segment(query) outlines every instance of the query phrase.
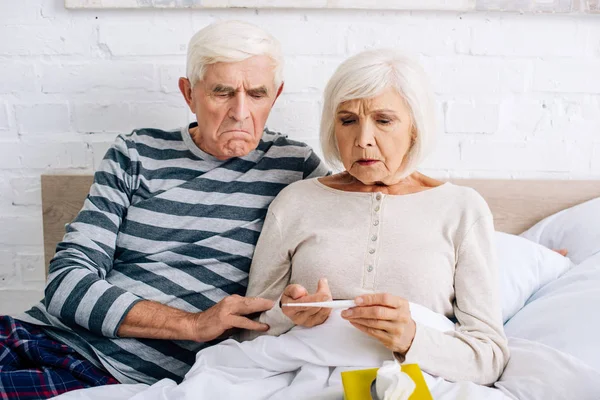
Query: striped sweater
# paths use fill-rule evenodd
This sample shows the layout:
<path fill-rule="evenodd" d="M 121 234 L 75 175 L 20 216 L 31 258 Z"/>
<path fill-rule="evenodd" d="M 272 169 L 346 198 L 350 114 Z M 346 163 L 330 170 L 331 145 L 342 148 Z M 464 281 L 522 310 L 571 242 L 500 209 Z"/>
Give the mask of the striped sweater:
<path fill-rule="evenodd" d="M 74 221 L 67 225 L 65 234 L 50 265 L 44 300 L 17 318 L 42 326 L 49 335 L 72 347 L 98 366 L 102 366 L 123 383 L 153 383 L 162 378 L 170 378 L 179 382 L 195 361 L 196 352 L 211 343 L 125 338 L 117 338 L 117 331 L 126 314 L 139 300 L 153 300 L 191 313 L 206 310 L 228 295 L 245 293 L 252 256 L 269 204 L 282 189 L 292 182 L 327 174 L 327 168 L 308 146 L 266 130 L 256 150 L 243 157 L 221 161 L 200 150 L 191 139 L 187 126 L 180 130 L 169 131 L 142 129 L 116 139 L 94 176 L 94 182 L 82 209 Z"/>

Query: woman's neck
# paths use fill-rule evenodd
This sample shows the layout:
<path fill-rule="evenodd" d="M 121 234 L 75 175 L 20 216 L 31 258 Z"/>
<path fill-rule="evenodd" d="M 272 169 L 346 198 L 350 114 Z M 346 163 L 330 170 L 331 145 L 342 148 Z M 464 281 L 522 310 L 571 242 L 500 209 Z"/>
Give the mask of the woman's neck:
<path fill-rule="evenodd" d="M 352 192 L 380 192 L 385 194 L 396 195 L 410 194 L 422 191 L 442 185 L 444 182 L 439 181 L 416 172 L 401 180 L 395 183 L 387 185 L 383 183 L 376 182 L 372 184 L 366 184 L 360 181 L 346 171 L 338 174 L 327 177 L 319 178 L 320 183 L 335 189 Z"/>

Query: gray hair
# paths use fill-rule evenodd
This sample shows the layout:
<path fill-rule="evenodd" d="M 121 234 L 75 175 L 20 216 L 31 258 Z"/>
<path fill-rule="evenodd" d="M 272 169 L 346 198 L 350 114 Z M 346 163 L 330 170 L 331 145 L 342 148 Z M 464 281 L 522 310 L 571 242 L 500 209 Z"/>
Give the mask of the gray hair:
<path fill-rule="evenodd" d="M 325 160 L 334 168 L 343 167 L 335 134 L 335 115 L 340 104 L 347 101 L 358 99 L 375 97 L 388 88 L 393 88 L 403 97 L 411 111 L 413 125 L 416 135 L 414 143 L 408 153 L 406 166 L 401 174 L 401 178 L 407 177 L 417 169 L 419 165 L 432 151 L 435 145 L 436 130 L 435 105 L 434 96 L 425 73 L 417 62 L 398 50 L 386 49 L 376 49 L 362 52 L 353 56 L 341 64 L 330 79 L 325 89 L 320 132 L 321 146 Z"/>
<path fill-rule="evenodd" d="M 191 39 L 188 46 L 186 71 L 187 77 L 190 81 L 192 86 L 198 81 L 203 79 L 207 66 L 219 62 L 240 62 L 254 56 L 265 55 L 271 58 L 274 62 L 275 84 L 277 90 L 283 81 L 283 57 L 279 41 L 260 28 L 250 23 L 239 21 L 222 21 L 211 24 L 197 32 Z"/>

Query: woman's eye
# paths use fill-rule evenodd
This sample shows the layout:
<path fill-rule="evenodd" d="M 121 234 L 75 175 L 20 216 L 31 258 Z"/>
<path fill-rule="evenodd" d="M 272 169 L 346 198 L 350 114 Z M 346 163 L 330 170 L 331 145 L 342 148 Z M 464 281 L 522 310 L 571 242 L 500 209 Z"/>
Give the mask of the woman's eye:
<path fill-rule="evenodd" d="M 383 125 L 387 125 L 391 123 L 391 120 L 385 119 L 378 119 L 377 122 Z"/>
<path fill-rule="evenodd" d="M 342 125 L 349 125 L 355 122 L 355 120 L 353 119 L 342 119 L 341 121 Z"/>

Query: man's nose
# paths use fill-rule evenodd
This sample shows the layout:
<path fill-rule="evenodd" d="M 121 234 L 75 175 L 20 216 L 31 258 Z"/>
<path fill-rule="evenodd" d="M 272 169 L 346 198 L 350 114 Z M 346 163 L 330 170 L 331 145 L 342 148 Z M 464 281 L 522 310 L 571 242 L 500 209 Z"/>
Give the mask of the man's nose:
<path fill-rule="evenodd" d="M 237 92 L 235 96 L 233 97 L 229 116 L 233 119 L 237 121 L 243 121 L 249 117 L 249 111 L 245 92 Z"/>

